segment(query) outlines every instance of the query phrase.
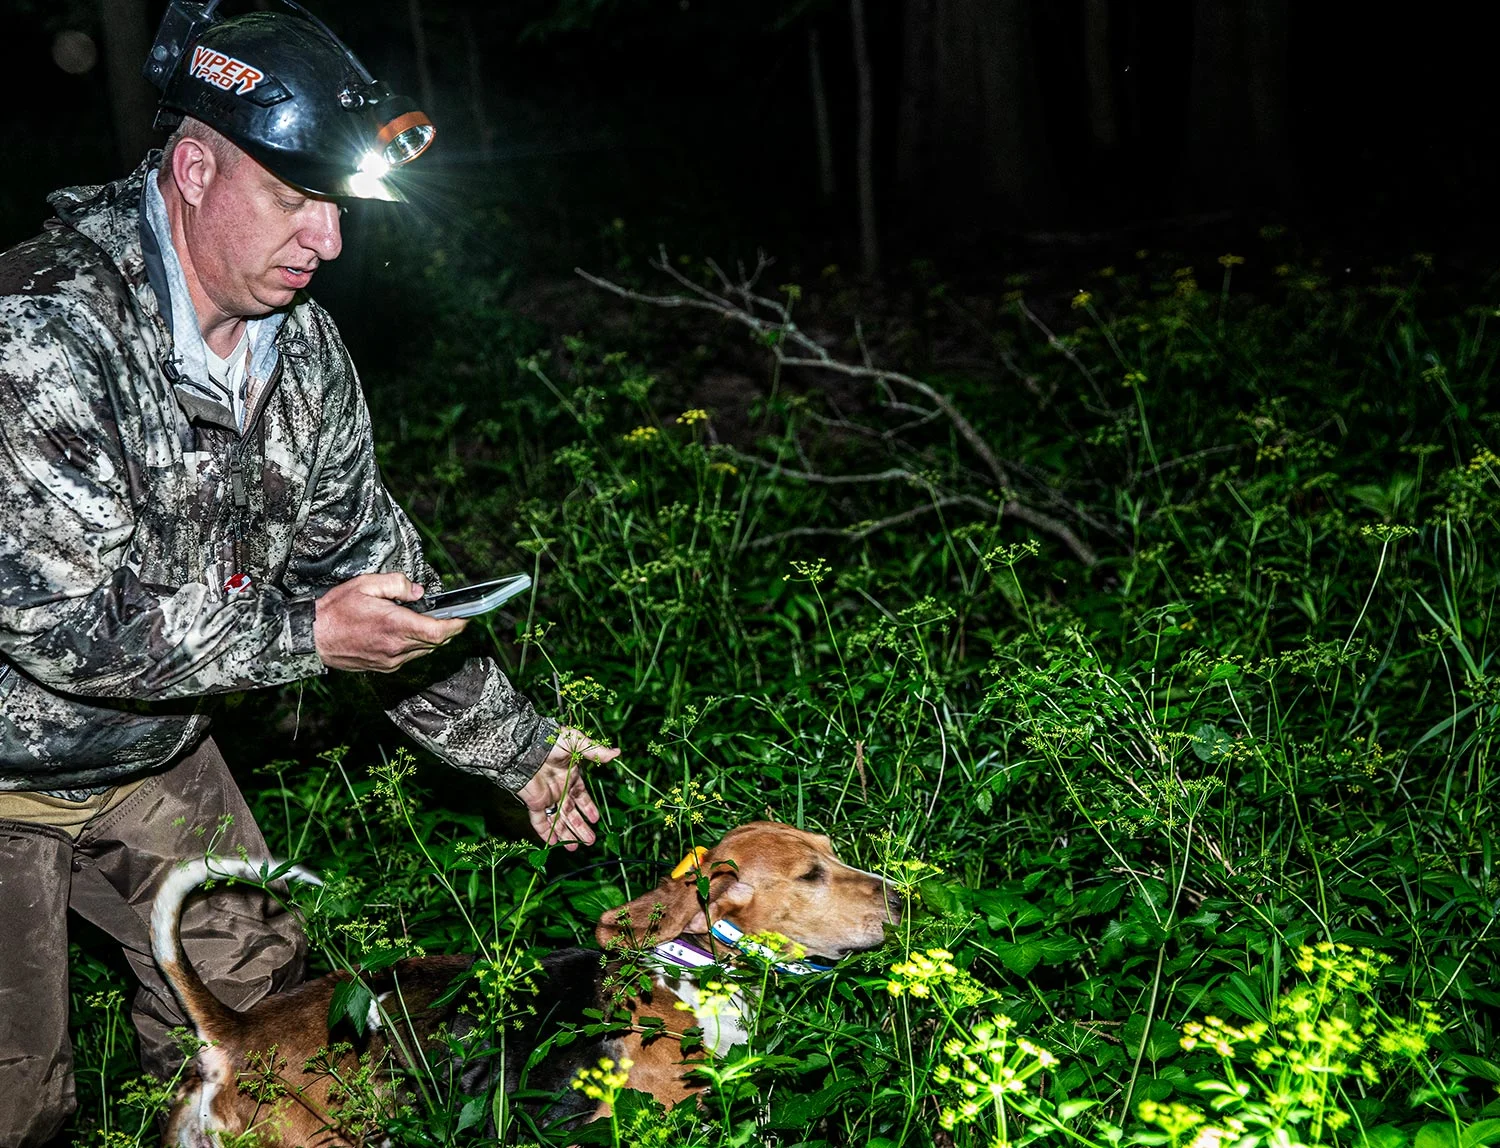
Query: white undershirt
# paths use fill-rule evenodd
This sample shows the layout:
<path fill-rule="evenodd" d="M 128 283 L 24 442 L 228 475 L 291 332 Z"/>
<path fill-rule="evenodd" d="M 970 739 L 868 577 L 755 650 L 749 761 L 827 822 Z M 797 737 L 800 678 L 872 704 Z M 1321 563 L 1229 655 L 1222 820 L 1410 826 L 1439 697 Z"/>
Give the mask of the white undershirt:
<path fill-rule="evenodd" d="M 239 342 L 226 358 L 219 357 L 205 340 L 203 345 L 206 359 L 206 368 L 212 380 L 224 388 L 229 394 L 236 423 L 243 432 L 246 415 L 250 342 L 248 324 L 246 324 Z"/>

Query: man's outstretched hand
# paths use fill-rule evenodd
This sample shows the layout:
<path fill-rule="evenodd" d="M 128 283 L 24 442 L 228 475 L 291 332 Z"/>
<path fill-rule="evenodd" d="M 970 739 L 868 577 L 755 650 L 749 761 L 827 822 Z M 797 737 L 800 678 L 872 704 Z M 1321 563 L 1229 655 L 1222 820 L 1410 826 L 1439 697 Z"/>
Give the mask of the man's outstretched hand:
<path fill-rule="evenodd" d="M 532 827 L 545 844 L 563 843 L 570 852 L 596 839 L 592 826 L 599 819 L 599 810 L 587 791 L 582 774 L 584 762 L 606 763 L 616 758 L 620 751 L 594 742 L 580 731 L 569 727 L 560 727 L 550 752 L 537 772 L 516 795 L 526 807 Z"/>
<path fill-rule="evenodd" d="M 317 602 L 313 636 L 318 653 L 327 667 L 344 670 L 390 672 L 412 659 L 431 652 L 460 633 L 466 624 L 462 619 L 434 620 L 400 604 L 420 599 L 423 589 L 400 572 L 359 575 L 330 589 Z"/>

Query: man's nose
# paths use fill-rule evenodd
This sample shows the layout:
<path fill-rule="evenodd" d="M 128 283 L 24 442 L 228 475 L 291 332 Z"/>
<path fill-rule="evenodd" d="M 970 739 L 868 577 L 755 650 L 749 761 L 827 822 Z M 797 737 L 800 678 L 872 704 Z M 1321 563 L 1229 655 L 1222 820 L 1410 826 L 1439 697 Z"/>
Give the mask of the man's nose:
<path fill-rule="evenodd" d="M 321 261 L 333 260 L 340 254 L 342 247 L 340 223 L 340 208 L 333 201 L 318 200 L 311 203 L 312 211 L 306 220 L 300 238 L 302 245 L 316 253 Z"/>

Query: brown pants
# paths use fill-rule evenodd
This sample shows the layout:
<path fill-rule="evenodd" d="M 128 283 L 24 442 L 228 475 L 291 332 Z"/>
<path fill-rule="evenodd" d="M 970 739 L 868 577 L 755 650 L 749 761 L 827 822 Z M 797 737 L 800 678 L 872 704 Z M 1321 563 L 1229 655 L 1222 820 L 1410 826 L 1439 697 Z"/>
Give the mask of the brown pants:
<path fill-rule="evenodd" d="M 102 811 L 78 827 L 50 812 L 57 803 L 38 800 L 34 818 L 0 817 L 0 1107 L 0 1148 L 29 1148 L 51 1139 L 75 1106 L 68 1024 L 67 910 L 71 909 L 118 939 L 140 984 L 133 1006 L 143 1068 L 161 1077 L 171 1076 L 182 1062 L 169 1030 L 187 1021 L 151 958 L 148 921 L 156 889 L 176 862 L 206 853 L 269 857 L 264 841 L 216 746 L 208 739 L 175 765 L 102 805 Z M 259 890 L 220 887 L 187 902 L 180 931 L 189 960 L 222 1001 L 240 1009 L 301 979 L 307 942 L 294 918 Z M 17 813 L 15 801 L 0 806 Z"/>

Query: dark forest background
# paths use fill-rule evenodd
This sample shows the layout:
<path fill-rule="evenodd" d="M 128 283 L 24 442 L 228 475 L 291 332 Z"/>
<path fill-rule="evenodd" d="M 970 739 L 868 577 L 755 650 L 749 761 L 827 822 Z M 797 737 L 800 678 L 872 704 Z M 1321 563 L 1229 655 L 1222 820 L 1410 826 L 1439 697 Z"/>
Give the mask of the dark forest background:
<path fill-rule="evenodd" d="M 1456 7 L 1441 4 L 1415 12 L 1263 0 L 794 0 L 731 5 L 692 0 L 531 0 L 502 4 L 440 0 L 322 0 L 317 10 L 376 71 L 425 103 L 441 130 L 426 170 L 429 212 L 497 205 L 511 214 L 519 257 L 574 259 L 603 223 L 622 217 L 640 239 L 728 254 L 758 247 L 857 267 L 899 269 L 913 257 L 940 261 L 954 273 L 1006 273 L 1017 258 L 1046 263 L 1051 245 L 1129 246 L 1139 237 L 1285 222 L 1336 247 L 1380 255 L 1421 245 L 1462 256 L 1484 246 L 1497 179 L 1487 81 L 1492 50 Z M 0 193 L 0 241 L 28 235 L 46 214 L 42 196 L 54 186 L 105 180 L 130 167 L 151 142 L 152 91 L 136 76 L 164 5 L 158 0 L 8 0 L 8 57 L 24 79 L 8 135 L 16 162 Z M 333 270 L 319 288 L 345 290 L 359 275 Z M 223 13 L 275 5 L 273 0 L 229 0 Z"/>
<path fill-rule="evenodd" d="M 714 1094 L 723 1125 L 637 1108 L 624 1143 L 959 1148 L 997 1142 L 1005 1116 L 953 1117 L 963 1059 L 992 1039 L 997 1008 L 1062 1062 L 1016 1111 L 1095 1148 L 1186 1143 L 1190 1124 L 1237 1113 L 1265 1142 L 1364 1148 L 1471 1148 L 1500 1143 L 1499 773 L 1500 462 L 1494 245 L 1493 50 L 1468 6 L 1362 7 L 1277 0 L 315 0 L 313 7 L 376 72 L 430 110 L 440 136 L 408 176 L 409 205 L 358 204 L 345 219 L 345 251 L 312 288 L 342 329 L 370 398 L 382 471 L 453 583 L 530 569 L 537 590 L 472 626 L 447 654 L 490 653 L 547 712 L 618 742 L 622 758 L 593 776 L 604 813 L 597 847 L 549 856 L 485 837 L 522 835 L 513 802 L 399 747 L 363 674 L 223 698 L 218 733 L 272 850 L 319 869 L 338 894 L 306 903 L 321 969 L 379 965 L 411 950 L 489 952 L 519 995 L 529 953 L 592 939 L 598 913 L 641 892 L 696 843 L 758 816 L 826 829 L 849 860 L 897 879 L 912 908 L 882 951 L 843 966 L 835 996 L 817 987 L 763 997 L 758 1041 Z M 114 179 L 152 147 L 153 94 L 138 74 L 166 0 L 1 0 L 11 84 L 0 245 L 36 231 L 51 188 Z M 129 984 L 117 947 L 85 930 L 73 955 L 73 1026 L 81 1100 L 69 1143 L 145 1144 L 171 1089 L 137 1087 L 123 1008 Z M 370 1120 L 363 1143 L 466 1144 L 523 1116 L 429 1081 L 426 1106 Z M 1202 1015 L 1265 1024 L 1319 1016 L 1365 1042 L 1359 1057 L 1296 1042 L 1234 1067 L 1213 1039 L 1178 1040 Z M 951 1001 L 925 1000 L 888 980 L 932 950 L 954 955 Z M 482 1039 L 502 1049 L 510 1018 L 496 1005 Z M 584 1133 L 528 1129 L 523 1139 L 574 1145 Z M 228 15 L 277 0 L 225 0 Z M 1194 1143 L 1237 1142 L 1208 1126 Z"/>

